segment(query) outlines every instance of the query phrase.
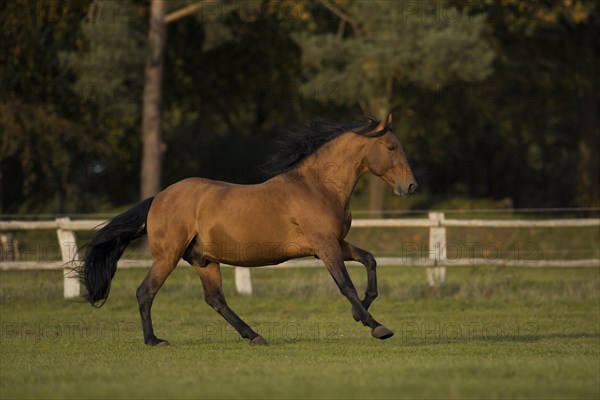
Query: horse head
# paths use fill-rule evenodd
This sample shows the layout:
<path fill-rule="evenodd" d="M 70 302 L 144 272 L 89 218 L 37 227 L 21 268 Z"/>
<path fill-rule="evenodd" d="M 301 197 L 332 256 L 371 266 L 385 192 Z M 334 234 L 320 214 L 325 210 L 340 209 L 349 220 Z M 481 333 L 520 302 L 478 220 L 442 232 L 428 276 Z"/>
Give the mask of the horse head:
<path fill-rule="evenodd" d="M 414 193 L 418 186 L 399 139 L 393 133 L 391 125 L 393 116 L 389 115 L 377 125 L 372 131 L 365 134 L 365 135 L 373 138 L 365 148 L 364 165 L 367 170 L 377 176 L 382 178 L 385 182 L 393 188 L 396 194 L 405 197 Z"/>

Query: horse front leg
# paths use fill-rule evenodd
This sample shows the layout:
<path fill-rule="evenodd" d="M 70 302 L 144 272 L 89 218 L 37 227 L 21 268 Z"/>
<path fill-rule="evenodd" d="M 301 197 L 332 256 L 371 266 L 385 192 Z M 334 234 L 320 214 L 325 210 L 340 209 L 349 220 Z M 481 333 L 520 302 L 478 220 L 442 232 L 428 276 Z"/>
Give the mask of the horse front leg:
<path fill-rule="evenodd" d="M 340 244 L 343 256 L 345 261 L 351 261 L 349 260 L 360 262 L 365 267 L 367 274 L 367 286 L 364 299 L 362 302 L 364 308 L 368 310 L 373 301 L 378 297 L 377 277 L 376 270 L 377 264 L 375 259 L 371 253 L 352 244 L 346 241 L 342 241 Z M 356 321 L 359 321 L 358 316 L 353 312 L 353 316 Z"/>
<path fill-rule="evenodd" d="M 352 306 L 353 314 L 363 325 L 368 326 L 372 329 L 371 333 L 373 337 L 381 339 L 386 339 L 393 336 L 393 332 L 388 329 L 375 320 L 367 310 L 359 297 L 355 287 L 348 273 L 344 263 L 344 259 L 341 246 L 338 242 L 331 242 L 321 246 L 318 256 L 325 264 L 327 268 L 337 285 L 341 293 L 348 299 Z"/>

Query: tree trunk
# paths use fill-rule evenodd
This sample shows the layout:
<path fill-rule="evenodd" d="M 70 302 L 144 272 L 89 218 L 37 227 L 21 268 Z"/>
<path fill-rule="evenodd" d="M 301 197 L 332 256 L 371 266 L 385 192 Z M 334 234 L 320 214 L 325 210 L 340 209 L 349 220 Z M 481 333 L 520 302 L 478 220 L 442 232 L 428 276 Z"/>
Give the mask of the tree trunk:
<path fill-rule="evenodd" d="M 383 215 L 383 211 L 385 207 L 385 198 L 387 185 L 383 182 L 381 178 L 373 175 L 369 175 L 368 180 L 368 188 L 369 192 L 368 201 L 368 209 L 370 212 L 370 217 L 375 218 L 381 218 Z M 374 117 L 380 120 L 384 120 L 389 112 L 390 108 L 387 99 L 373 99 L 369 102 L 370 110 Z"/>
<path fill-rule="evenodd" d="M 150 8 L 149 43 L 149 53 L 145 69 L 145 82 L 143 96 L 142 125 L 142 133 L 143 149 L 141 169 L 141 185 L 140 192 L 141 200 L 150 197 L 161 191 L 161 167 L 164 148 L 161 137 L 162 107 L 162 78 L 164 66 L 164 58 L 166 43 L 165 4 L 163 0 L 152 0 Z"/>

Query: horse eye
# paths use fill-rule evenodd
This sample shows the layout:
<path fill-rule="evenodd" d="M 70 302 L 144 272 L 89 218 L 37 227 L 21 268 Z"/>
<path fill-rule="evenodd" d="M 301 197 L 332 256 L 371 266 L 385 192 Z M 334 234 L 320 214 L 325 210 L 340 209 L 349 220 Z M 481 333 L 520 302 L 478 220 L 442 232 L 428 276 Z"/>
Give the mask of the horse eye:
<path fill-rule="evenodd" d="M 397 146 L 394 144 L 390 144 L 392 145 L 388 145 L 387 148 L 389 151 L 393 151 L 396 150 Z"/>

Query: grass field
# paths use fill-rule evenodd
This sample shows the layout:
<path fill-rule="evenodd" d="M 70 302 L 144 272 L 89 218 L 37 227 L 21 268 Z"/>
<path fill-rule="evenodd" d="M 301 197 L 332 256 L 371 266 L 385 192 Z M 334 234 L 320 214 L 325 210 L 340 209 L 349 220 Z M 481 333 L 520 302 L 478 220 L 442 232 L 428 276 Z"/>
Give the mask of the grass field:
<path fill-rule="evenodd" d="M 254 270 L 255 295 L 245 298 L 233 292 L 233 270 L 223 270 L 226 294 L 232 308 L 271 343 L 269 347 L 251 348 L 202 299 L 201 283 L 191 268 L 178 268 L 158 295 L 154 308 L 155 329 L 159 337 L 172 341 L 173 347 L 151 349 L 143 345 L 134 292 L 146 271 L 124 269 L 116 274 L 110 299 L 102 309 L 62 300 L 62 277 L 60 272 L 0 272 L 0 398 L 23 398 L 307 398 L 584 398 L 597 399 L 600 395 L 600 273 L 599 269 L 539 270 L 498 269 L 487 267 L 449 268 L 447 286 L 436 292 L 424 287 L 425 273 L 421 268 L 379 267 L 380 296 L 372 306 L 373 316 L 396 332 L 394 337 L 384 342 L 371 338 L 368 329 L 353 321 L 348 302 L 342 298 L 324 269 Z M 364 269 L 352 267 L 350 271 L 362 293 L 365 284 Z"/>

